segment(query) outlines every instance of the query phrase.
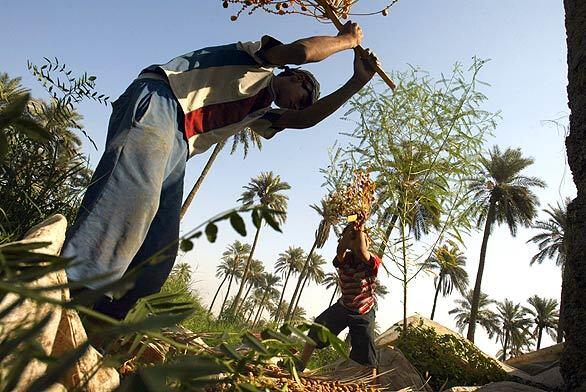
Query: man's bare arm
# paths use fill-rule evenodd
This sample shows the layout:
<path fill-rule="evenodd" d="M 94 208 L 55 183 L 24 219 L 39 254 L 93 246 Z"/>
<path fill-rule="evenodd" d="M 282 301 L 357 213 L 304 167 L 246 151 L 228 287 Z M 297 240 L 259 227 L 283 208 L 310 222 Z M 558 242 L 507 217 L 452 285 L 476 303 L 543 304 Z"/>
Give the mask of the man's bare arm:
<path fill-rule="evenodd" d="M 370 264 L 371 254 L 368 249 L 368 244 L 367 240 L 366 235 L 363 230 L 357 230 L 356 246 L 357 249 L 354 250 L 361 261 Z"/>
<path fill-rule="evenodd" d="M 359 45 L 362 40 L 362 30 L 356 23 L 348 22 L 345 26 L 345 30 L 336 36 L 316 36 L 298 40 L 289 44 L 278 45 L 263 52 L 264 59 L 271 64 L 276 65 L 297 64 L 297 65 L 321 61 L 330 56 L 336 53 L 344 50 L 351 49 Z"/>
<path fill-rule="evenodd" d="M 344 261 L 344 257 L 347 250 L 349 249 L 351 241 L 352 234 L 352 230 L 345 230 L 343 233 L 342 237 L 338 242 L 336 255 L 339 263 L 343 263 Z"/>
<path fill-rule="evenodd" d="M 318 100 L 317 102 L 303 110 L 286 110 L 272 125 L 276 128 L 283 128 L 302 129 L 311 128 L 332 114 L 357 92 L 363 87 L 363 84 L 353 78 L 351 78 L 340 88 L 334 92 Z"/>
<path fill-rule="evenodd" d="M 374 76 L 374 70 L 369 66 L 369 61 L 377 61 L 375 55 L 368 53 L 369 58 L 361 58 L 355 52 L 354 69 L 354 75 L 341 88 L 319 100 L 312 105 L 302 110 L 286 110 L 271 126 L 283 129 L 287 128 L 300 129 L 310 128 L 332 114 L 346 102 L 368 82 Z"/>

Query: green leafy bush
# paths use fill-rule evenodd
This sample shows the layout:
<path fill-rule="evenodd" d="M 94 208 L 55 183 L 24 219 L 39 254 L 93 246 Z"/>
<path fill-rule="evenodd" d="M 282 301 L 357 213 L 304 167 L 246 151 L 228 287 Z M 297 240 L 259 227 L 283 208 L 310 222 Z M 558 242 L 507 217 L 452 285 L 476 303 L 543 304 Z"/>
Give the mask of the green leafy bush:
<path fill-rule="evenodd" d="M 330 346 L 323 349 L 316 350 L 313 354 L 307 366 L 310 369 L 315 369 L 330 365 L 340 359 L 343 359 L 343 356 L 338 353 L 335 349 Z M 350 348 L 345 348 L 348 350 Z"/>
<path fill-rule="evenodd" d="M 418 326 L 410 325 L 405 333 L 399 338 L 396 345 L 411 363 L 422 375 L 430 377 L 430 385 L 434 391 L 456 386 L 464 386 L 483 385 L 490 382 L 501 381 L 507 377 L 504 371 L 495 360 L 488 357 L 484 354 L 473 344 L 467 340 L 450 334 L 440 335 L 432 328 L 425 326 L 421 322 Z"/>

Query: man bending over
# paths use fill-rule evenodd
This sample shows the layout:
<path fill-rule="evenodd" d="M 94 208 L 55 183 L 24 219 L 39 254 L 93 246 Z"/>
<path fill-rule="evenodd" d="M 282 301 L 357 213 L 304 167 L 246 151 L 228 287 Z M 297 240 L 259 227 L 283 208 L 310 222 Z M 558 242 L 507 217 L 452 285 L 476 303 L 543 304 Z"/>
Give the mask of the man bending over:
<path fill-rule="evenodd" d="M 373 77 L 374 72 L 368 64 L 377 61 L 371 53 L 363 59 L 355 55 L 353 75 L 343 86 L 329 95 L 319 99 L 319 83 L 308 71 L 287 68 L 276 76 L 273 72 L 280 66 L 318 62 L 340 51 L 355 48 L 363 40 L 359 25 L 349 22 L 338 36 L 316 36 L 285 44 L 269 36 L 263 36 L 260 41 L 237 43 L 200 49 L 175 58 L 165 64 L 146 67 L 122 95 L 112 104 L 113 110 L 109 124 L 105 149 L 85 195 L 77 217 L 67 236 L 62 255 L 75 258 L 76 263 L 66 270 L 68 279 L 84 287 L 72 292 L 73 297 L 86 290 L 94 290 L 111 284 L 148 259 L 154 260 L 143 267 L 133 287 L 117 300 L 105 295 L 94 304 L 94 309 L 121 320 L 138 299 L 159 291 L 171 271 L 176 256 L 186 160 L 191 156 L 203 153 L 212 146 L 247 128 L 269 139 L 285 128 L 304 129 L 312 127 L 333 113 Z M 280 108 L 271 108 L 272 102 Z"/>

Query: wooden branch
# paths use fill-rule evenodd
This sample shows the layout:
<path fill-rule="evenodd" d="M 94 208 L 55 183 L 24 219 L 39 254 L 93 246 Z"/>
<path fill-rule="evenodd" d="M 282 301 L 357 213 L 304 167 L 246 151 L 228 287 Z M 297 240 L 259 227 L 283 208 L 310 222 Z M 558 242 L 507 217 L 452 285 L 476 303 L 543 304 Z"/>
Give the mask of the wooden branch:
<path fill-rule="evenodd" d="M 326 17 L 334 24 L 338 31 L 342 31 L 344 27 L 342 23 L 339 19 L 326 0 L 316 0 L 324 9 Z M 386 73 L 379 65 L 373 62 L 369 62 L 376 72 L 391 89 L 394 90 L 396 86 L 389 76 Z M 366 50 L 362 46 L 358 45 L 355 49 L 361 56 L 366 56 Z"/>

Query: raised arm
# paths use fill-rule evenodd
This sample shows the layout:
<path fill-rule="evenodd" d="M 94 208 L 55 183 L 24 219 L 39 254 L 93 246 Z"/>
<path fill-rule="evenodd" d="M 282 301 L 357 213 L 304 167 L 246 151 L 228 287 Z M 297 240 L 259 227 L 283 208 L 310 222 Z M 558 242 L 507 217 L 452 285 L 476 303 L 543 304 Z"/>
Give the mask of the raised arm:
<path fill-rule="evenodd" d="M 361 261 L 365 262 L 370 264 L 371 254 L 368 249 L 368 240 L 365 232 L 360 228 L 357 232 L 357 237 L 355 243 L 355 248 L 353 251 Z"/>
<path fill-rule="evenodd" d="M 347 250 L 349 249 L 352 238 L 352 230 L 350 229 L 345 229 L 338 243 L 337 248 L 336 256 L 339 263 L 343 263 L 344 261 L 344 257 Z"/>
<path fill-rule="evenodd" d="M 354 67 L 354 74 L 343 86 L 334 92 L 320 99 L 312 105 L 302 110 L 286 110 L 271 126 L 282 129 L 287 128 L 300 129 L 304 129 L 312 127 L 335 112 L 339 108 L 366 84 L 374 76 L 374 70 L 369 66 L 369 61 L 377 61 L 376 57 L 367 50 L 367 54 L 372 59 L 362 58 L 355 50 Z"/>
<path fill-rule="evenodd" d="M 335 53 L 356 47 L 361 43 L 363 34 L 359 24 L 348 22 L 344 25 L 345 29 L 336 36 L 317 36 L 300 39 L 289 44 L 278 45 L 264 51 L 262 55 L 266 61 L 273 65 L 302 64 L 315 62 L 319 62 Z"/>

